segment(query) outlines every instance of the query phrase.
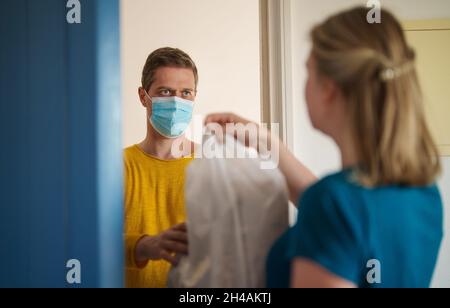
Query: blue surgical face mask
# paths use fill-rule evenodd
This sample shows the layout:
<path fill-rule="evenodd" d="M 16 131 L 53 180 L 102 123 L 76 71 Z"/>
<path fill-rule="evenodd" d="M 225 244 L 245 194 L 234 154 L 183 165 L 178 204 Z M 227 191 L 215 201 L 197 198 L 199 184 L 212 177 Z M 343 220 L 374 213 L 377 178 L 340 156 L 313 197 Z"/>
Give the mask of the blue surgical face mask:
<path fill-rule="evenodd" d="M 167 138 L 176 138 L 183 135 L 191 122 L 193 110 L 193 103 L 194 102 L 177 97 L 155 97 L 151 99 L 146 92 L 147 97 L 152 101 L 152 114 L 149 120 L 151 125 L 158 133 Z"/>

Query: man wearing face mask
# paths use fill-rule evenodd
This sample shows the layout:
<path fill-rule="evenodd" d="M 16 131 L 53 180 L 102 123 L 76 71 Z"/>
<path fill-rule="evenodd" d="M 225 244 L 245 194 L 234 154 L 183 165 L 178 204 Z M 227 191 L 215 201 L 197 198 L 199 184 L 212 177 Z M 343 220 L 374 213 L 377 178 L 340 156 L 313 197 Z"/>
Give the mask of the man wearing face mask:
<path fill-rule="evenodd" d="M 147 112 L 147 135 L 144 141 L 125 150 L 124 156 L 125 164 L 125 227 L 126 287 L 165 287 L 170 266 L 176 264 L 175 253 L 187 253 L 187 238 L 185 220 L 184 195 L 184 174 L 187 166 L 193 158 L 194 144 L 186 138 L 184 134 L 191 120 L 198 81 L 198 72 L 195 64 L 187 54 L 178 49 L 164 48 L 155 51 L 148 57 L 142 73 L 142 85 L 139 89 L 140 100 Z M 179 146 L 174 154 L 173 143 L 185 145 L 181 150 L 183 154 L 179 159 Z"/>

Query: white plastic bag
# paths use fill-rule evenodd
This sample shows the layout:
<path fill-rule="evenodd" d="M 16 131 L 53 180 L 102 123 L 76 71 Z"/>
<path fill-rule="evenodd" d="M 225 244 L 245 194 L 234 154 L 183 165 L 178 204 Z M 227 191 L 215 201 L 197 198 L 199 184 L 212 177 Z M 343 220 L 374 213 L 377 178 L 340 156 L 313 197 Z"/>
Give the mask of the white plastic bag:
<path fill-rule="evenodd" d="M 273 243 L 288 227 L 288 194 L 285 180 L 278 169 L 264 170 L 260 167 L 260 159 L 242 159 L 204 158 L 193 161 L 187 172 L 185 191 L 189 247 L 189 255 L 181 257 L 179 265 L 170 272 L 169 279 L 169 287 L 182 288 L 265 288 L 265 264 L 268 253 Z M 223 153 L 234 149 L 250 151 L 230 136 L 227 136 L 223 144 L 214 139 L 214 146 Z"/>

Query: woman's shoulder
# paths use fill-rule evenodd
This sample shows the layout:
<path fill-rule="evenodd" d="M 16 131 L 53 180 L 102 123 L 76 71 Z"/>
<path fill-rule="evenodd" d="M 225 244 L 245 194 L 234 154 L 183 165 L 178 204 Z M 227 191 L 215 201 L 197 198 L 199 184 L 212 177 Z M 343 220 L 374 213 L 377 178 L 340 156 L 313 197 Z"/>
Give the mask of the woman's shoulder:
<path fill-rule="evenodd" d="M 352 172 L 349 170 L 343 170 L 326 176 L 307 189 L 299 201 L 299 208 L 308 211 L 320 213 L 323 216 L 330 215 L 334 217 L 338 213 L 341 218 L 345 218 L 349 220 L 355 220 L 366 221 L 367 209 L 365 208 L 367 197 L 366 190 L 357 184 L 352 179 Z"/>
<path fill-rule="evenodd" d="M 337 233 L 351 230 L 352 234 L 359 239 L 364 238 L 365 226 L 369 219 L 364 195 L 357 186 L 352 184 L 351 179 L 351 175 L 345 170 L 324 177 L 305 191 L 299 202 L 299 221 L 313 221 L 324 228 L 328 228 L 331 233 L 337 232 Z"/>
<path fill-rule="evenodd" d="M 332 173 L 326 176 L 319 180 L 314 184 L 307 189 L 304 194 L 307 195 L 315 195 L 332 194 L 343 190 L 345 191 L 356 188 L 355 184 L 352 181 L 351 177 L 351 172 L 348 170 L 343 170 L 338 172 Z"/>
<path fill-rule="evenodd" d="M 299 206 L 305 207 L 312 203 L 314 207 L 318 207 L 318 206 L 332 203 L 339 204 L 339 199 L 341 194 L 348 195 L 349 193 L 349 183 L 347 177 L 348 176 L 345 171 L 342 171 L 330 174 L 317 181 L 316 183 L 312 185 L 304 192 L 299 201 Z"/>
<path fill-rule="evenodd" d="M 413 202 L 442 204 L 441 195 L 438 186 L 434 184 L 428 186 L 416 187 L 397 185 L 390 185 L 374 187 L 367 187 L 358 183 L 354 172 L 350 169 L 346 169 L 326 176 L 306 190 L 300 200 L 300 205 L 311 204 L 318 207 L 318 204 L 330 204 L 343 210 L 356 211 L 362 214 L 366 212 L 365 206 L 370 206 L 373 200 L 386 202 L 397 202 L 395 200 Z"/>

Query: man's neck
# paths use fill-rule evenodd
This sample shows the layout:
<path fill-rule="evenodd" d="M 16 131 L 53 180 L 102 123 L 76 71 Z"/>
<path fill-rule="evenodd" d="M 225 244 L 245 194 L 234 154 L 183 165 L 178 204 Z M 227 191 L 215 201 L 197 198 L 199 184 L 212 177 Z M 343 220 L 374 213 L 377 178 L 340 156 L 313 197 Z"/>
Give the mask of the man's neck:
<path fill-rule="evenodd" d="M 150 129 L 147 133 L 145 140 L 139 144 L 139 147 L 146 153 L 150 155 L 159 159 L 166 160 L 170 160 L 180 158 L 180 154 L 183 157 L 188 156 L 192 153 L 191 146 L 191 142 L 183 136 L 173 139 L 169 139 L 164 137 L 160 135 L 156 132 Z M 182 149 L 182 153 L 180 153 L 179 146 L 173 146 L 175 145 L 179 145 L 181 144 L 185 145 Z M 173 152 L 176 151 L 176 153 Z"/>

